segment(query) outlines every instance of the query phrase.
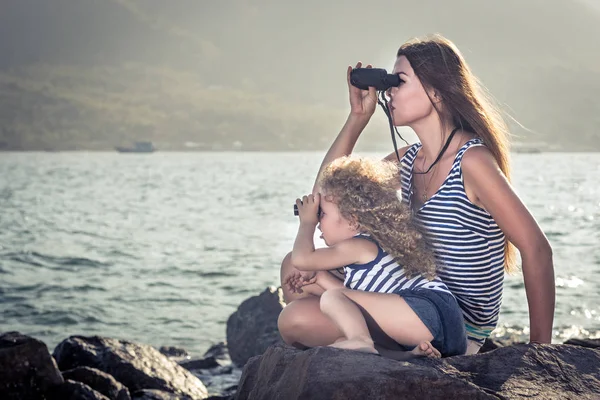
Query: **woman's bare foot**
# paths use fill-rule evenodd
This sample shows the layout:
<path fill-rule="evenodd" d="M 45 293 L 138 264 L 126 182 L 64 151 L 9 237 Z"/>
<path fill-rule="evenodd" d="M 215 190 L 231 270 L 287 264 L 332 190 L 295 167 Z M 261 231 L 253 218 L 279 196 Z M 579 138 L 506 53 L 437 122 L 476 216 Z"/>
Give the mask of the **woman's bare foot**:
<path fill-rule="evenodd" d="M 377 350 L 375 349 L 373 341 L 368 339 L 350 339 L 348 340 L 337 341 L 333 344 L 329 345 L 329 347 L 334 347 L 336 348 L 353 350 L 363 352 L 375 354 L 379 354 Z"/>
<path fill-rule="evenodd" d="M 439 358 L 441 357 L 441 353 L 428 341 L 422 342 L 411 351 L 412 354 L 418 357 L 422 357 Z"/>

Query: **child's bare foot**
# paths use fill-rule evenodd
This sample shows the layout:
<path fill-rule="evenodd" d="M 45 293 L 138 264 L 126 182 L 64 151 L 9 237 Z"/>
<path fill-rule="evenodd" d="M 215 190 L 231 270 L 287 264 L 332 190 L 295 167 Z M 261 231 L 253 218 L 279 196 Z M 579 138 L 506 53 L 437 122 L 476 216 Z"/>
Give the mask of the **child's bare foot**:
<path fill-rule="evenodd" d="M 348 339 L 350 340 L 337 341 L 333 344 L 329 345 L 329 347 L 333 347 L 337 348 L 353 350 L 363 352 L 375 354 L 379 354 L 377 350 L 375 349 L 374 344 L 372 340 L 364 339 Z"/>
<path fill-rule="evenodd" d="M 411 353 L 418 357 L 422 357 L 439 358 L 441 357 L 441 353 L 428 341 L 422 342 L 411 351 Z"/>

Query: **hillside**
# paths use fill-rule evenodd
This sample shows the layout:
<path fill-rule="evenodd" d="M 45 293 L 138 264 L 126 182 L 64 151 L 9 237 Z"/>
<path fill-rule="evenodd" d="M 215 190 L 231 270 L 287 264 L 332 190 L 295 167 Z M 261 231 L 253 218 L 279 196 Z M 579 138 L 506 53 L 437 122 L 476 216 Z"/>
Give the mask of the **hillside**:
<path fill-rule="evenodd" d="M 600 54 L 596 38 L 600 37 L 600 12 L 592 3 L 551 0 L 509 0 L 501 2 L 458 0 L 441 4 L 432 0 L 419 2 L 375 0 L 368 2 L 348 1 L 343 5 L 311 0 L 300 2 L 265 0 L 245 1 L 151 0 L 3 0 L 0 11 L 0 149 L 106 149 L 135 140 L 154 140 L 162 149 L 218 149 L 239 148 L 256 150 L 323 149 L 332 139 L 347 113 L 344 67 L 360 59 L 390 69 L 398 46 L 407 38 L 437 31 L 455 41 L 477 74 L 508 112 L 527 129 L 511 123 L 517 141 L 535 144 L 550 150 L 600 150 L 600 103 L 594 100 L 600 89 Z M 379 114 L 376 123 L 361 140 L 361 146 L 372 149 L 390 148 L 385 118 Z"/>

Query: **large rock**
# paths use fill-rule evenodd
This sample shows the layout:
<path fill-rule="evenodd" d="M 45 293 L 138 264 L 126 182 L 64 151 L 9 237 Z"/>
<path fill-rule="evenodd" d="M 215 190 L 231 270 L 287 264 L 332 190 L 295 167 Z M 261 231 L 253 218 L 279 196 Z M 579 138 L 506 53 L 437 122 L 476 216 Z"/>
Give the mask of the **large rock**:
<path fill-rule="evenodd" d="M 64 380 L 54 360 L 51 356 L 46 345 L 40 341 L 16 332 L 8 332 L 0 335 L 0 399 L 7 400 L 34 399 L 43 399 L 46 391 L 53 387 L 63 384 Z"/>
<path fill-rule="evenodd" d="M 516 398 L 565 399 L 597 399 L 600 392 L 600 351 L 576 346 L 554 345 L 519 344 L 501 348 L 481 355 L 452 357 L 444 359 L 416 359 L 409 362 L 400 362 L 360 352 L 323 347 L 303 351 L 282 345 L 277 345 L 270 348 L 261 356 L 253 358 L 246 364 L 238 389 L 236 399 L 421 399 L 483 399 Z"/>
<path fill-rule="evenodd" d="M 182 398 L 175 394 L 158 390 L 152 389 L 146 389 L 135 392 L 133 395 L 133 400 L 182 400 Z"/>
<path fill-rule="evenodd" d="M 226 331 L 228 350 L 232 362 L 239 366 L 243 366 L 250 358 L 261 354 L 271 345 L 282 342 L 277 326 L 278 317 L 285 304 L 282 297 L 281 289 L 268 288 L 258 296 L 252 297 L 244 301 L 233 314 L 228 318 Z"/>
<path fill-rule="evenodd" d="M 62 385 L 54 387 L 47 392 L 45 399 L 52 400 L 110 400 L 110 399 L 84 383 L 70 380 L 66 380 Z"/>
<path fill-rule="evenodd" d="M 127 388 L 110 375 L 94 368 L 86 367 L 78 367 L 73 369 L 65 371 L 62 374 L 64 379 L 66 379 L 83 383 L 112 400 L 131 400 L 129 392 Z"/>
<path fill-rule="evenodd" d="M 600 339 L 574 338 L 573 338 L 564 342 L 564 344 L 569 344 L 574 345 L 591 348 L 600 348 Z"/>
<path fill-rule="evenodd" d="M 198 378 L 175 362 L 169 359 L 151 346 L 96 336 L 92 337 L 72 336 L 59 344 L 53 354 L 61 370 L 67 370 L 78 367 L 85 366 L 98 369 L 113 376 L 116 380 L 127 386 L 131 393 L 144 389 L 154 389 L 175 394 L 192 399 L 204 399 L 208 396 L 206 388 Z"/>

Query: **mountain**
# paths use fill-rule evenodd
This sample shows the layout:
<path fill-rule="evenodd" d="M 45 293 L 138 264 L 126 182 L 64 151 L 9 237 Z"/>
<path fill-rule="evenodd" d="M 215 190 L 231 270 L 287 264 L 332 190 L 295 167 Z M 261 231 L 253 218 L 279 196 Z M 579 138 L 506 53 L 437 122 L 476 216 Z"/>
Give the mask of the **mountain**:
<path fill-rule="evenodd" d="M 0 14 L 0 148 L 32 150 L 107 149 L 136 140 L 153 140 L 162 149 L 224 149 L 237 148 L 257 150 L 325 149 L 343 123 L 348 109 L 344 68 L 360 60 L 390 69 L 398 47 L 408 38 L 438 31 L 454 41 L 483 83 L 517 122 L 509 121 L 516 141 L 550 150 L 583 151 L 600 150 L 600 103 L 594 100 L 600 89 L 600 10 L 592 1 L 528 0 L 506 0 L 498 3 L 467 0 L 414 2 L 374 0 L 337 3 L 308 0 L 301 2 L 265 0 L 44 0 L 2 0 Z M 361 148 L 390 149 L 386 119 L 379 110 L 376 120 L 361 139 Z"/>

